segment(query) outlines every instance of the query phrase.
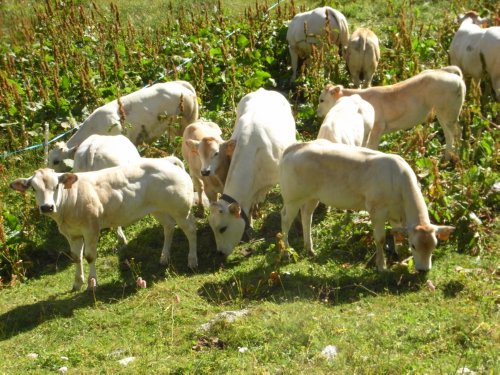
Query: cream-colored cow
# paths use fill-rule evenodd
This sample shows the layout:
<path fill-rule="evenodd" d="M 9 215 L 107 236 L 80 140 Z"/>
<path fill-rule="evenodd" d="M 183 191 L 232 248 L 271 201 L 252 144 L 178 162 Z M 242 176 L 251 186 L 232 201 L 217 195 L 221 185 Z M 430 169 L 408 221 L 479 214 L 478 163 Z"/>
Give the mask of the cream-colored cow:
<path fill-rule="evenodd" d="M 355 87 L 358 88 L 362 86 L 364 88 L 370 87 L 372 80 L 380 59 L 380 54 L 379 41 L 374 32 L 366 28 L 358 28 L 351 35 L 347 46 L 346 55 L 346 63 Z"/>
<path fill-rule="evenodd" d="M 304 246 L 307 251 L 314 254 L 311 232 L 312 215 L 319 201 L 334 208 L 349 210 L 365 210 L 369 212 L 373 227 L 373 231 L 376 248 L 376 265 L 381 272 L 387 268 L 384 252 L 386 222 L 390 222 L 395 233 L 408 235 L 408 240 L 414 259 L 415 269 L 425 271 L 432 268 L 432 253 L 439 239 L 446 240 L 455 227 L 450 226 L 440 226 L 431 224 L 426 205 L 413 170 L 401 157 L 363 148 L 334 143 L 321 139 L 314 141 L 294 144 L 285 150 L 280 165 L 280 186 L 284 205 L 281 212 L 283 240 L 288 247 L 288 232 L 300 209 L 303 230 Z"/>
<path fill-rule="evenodd" d="M 114 100 L 96 109 L 81 125 L 73 136 L 66 142 L 58 142 L 48 154 L 48 166 L 58 171 L 64 171 L 63 160 L 71 158 L 78 146 L 92 134 L 111 135 L 123 134 L 135 145 L 154 140 L 166 132 L 172 135 L 181 135 L 185 127 L 198 119 L 198 104 L 195 90 L 189 82 L 183 81 L 174 81 L 170 82 L 158 83 L 121 97 L 119 101 Z M 176 116 L 181 116 L 180 127 L 176 123 Z"/>
<path fill-rule="evenodd" d="M 264 200 L 268 191 L 278 183 L 278 164 L 284 149 L 296 141 L 296 133 L 295 122 L 290 105 L 283 95 L 275 91 L 271 91 L 261 88 L 244 96 L 238 104 L 235 128 L 230 140 L 223 143 L 220 147 L 225 149 L 224 153 L 232 156 L 222 196 L 210 205 L 209 223 L 214 233 L 218 252 L 229 255 L 241 239 L 246 229 L 250 227 L 251 208 Z M 211 160 L 210 172 L 211 176 L 217 169 L 220 158 L 215 158 Z"/>
<path fill-rule="evenodd" d="M 446 141 L 445 158 L 450 159 L 456 157 L 455 150 L 455 145 L 461 134 L 458 124 L 458 120 L 464 100 L 466 88 L 459 67 L 450 66 L 440 69 L 426 70 L 404 81 L 392 85 L 373 87 L 365 89 L 347 89 L 340 85 L 328 84 L 320 95 L 318 111 L 325 114 L 339 98 L 356 94 L 373 106 L 375 113 L 375 120 L 373 128 L 368 138 L 367 147 L 373 149 L 377 149 L 382 135 L 387 133 L 410 128 L 425 121 L 431 113 L 435 114 L 443 129 Z"/>
<path fill-rule="evenodd" d="M 221 129 L 216 123 L 212 122 L 200 120 L 186 127 L 183 134 L 182 152 L 183 158 L 187 161 L 189 168 L 189 172 L 193 181 L 195 190 L 198 194 L 198 205 L 203 206 L 203 193 L 205 193 L 209 201 L 216 201 L 217 197 L 217 193 L 222 193 L 226 175 L 229 165 L 227 165 L 225 173 L 216 173 L 211 176 L 206 166 L 207 160 L 209 160 L 214 156 L 218 156 L 220 146 L 223 142 Z"/>
<path fill-rule="evenodd" d="M 365 146 L 369 135 L 373 127 L 375 115 L 374 110 L 371 104 L 364 100 L 358 95 L 352 95 L 350 96 L 345 96 L 336 101 L 335 105 L 329 110 L 321 125 L 317 138 L 320 139 L 326 139 L 332 142 L 358 146 Z M 324 114 L 318 113 L 319 117 Z"/>
<path fill-rule="evenodd" d="M 49 216 L 57 223 L 59 230 L 68 240 L 73 258 L 76 263 L 76 268 L 73 289 L 78 291 L 84 283 L 83 256 L 89 264 L 88 288 L 95 287 L 97 278 L 95 264 L 98 240 L 101 229 L 129 225 L 149 214 L 153 215 L 164 228 L 164 241 L 160 261 L 164 265 L 170 260 L 170 249 L 176 223 L 182 229 L 189 241 L 188 265 L 192 268 L 197 267 L 196 238 L 196 230 L 195 221 L 191 213 L 194 193 L 191 178 L 183 169 L 166 159 L 144 159 L 137 162 L 96 171 L 77 173 L 59 173 L 47 168 L 37 170 L 31 177 L 17 179 L 9 185 L 17 191 L 24 192 L 31 186 L 35 193 L 36 202 L 42 214 Z"/>
<path fill-rule="evenodd" d="M 292 73 L 291 82 L 295 80 L 298 74 L 299 60 L 304 60 L 308 58 L 312 51 L 312 45 L 318 44 L 325 35 L 329 35 L 328 43 L 338 46 L 340 55 L 346 46 L 349 38 L 349 30 L 347 21 L 344 15 L 339 11 L 327 6 L 325 6 L 295 15 L 288 26 L 287 35 L 286 37 L 289 45 L 289 50 L 291 58 Z"/>

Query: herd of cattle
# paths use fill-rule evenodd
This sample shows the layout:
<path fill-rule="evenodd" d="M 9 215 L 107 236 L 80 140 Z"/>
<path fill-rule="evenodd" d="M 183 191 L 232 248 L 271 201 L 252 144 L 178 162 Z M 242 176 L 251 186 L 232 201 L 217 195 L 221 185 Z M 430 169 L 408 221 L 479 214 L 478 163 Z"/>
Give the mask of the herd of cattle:
<path fill-rule="evenodd" d="M 407 80 L 390 86 L 369 87 L 380 56 L 377 37 L 369 29 L 357 29 L 350 38 L 346 19 L 341 13 L 327 6 L 297 15 L 290 22 L 287 36 L 291 57 L 293 80 L 297 75 L 299 60 L 307 58 L 314 43 L 319 43 L 325 33 L 344 52 L 355 86 L 364 85 L 364 89 L 348 89 L 339 85 L 327 84 L 320 96 L 317 114 L 324 118 L 316 140 L 297 143 L 295 122 L 290 104 L 282 94 L 261 88 L 244 96 L 237 105 L 234 131 L 229 140 L 224 140 L 217 124 L 199 119 L 198 97 L 191 84 L 184 81 L 159 83 L 132 93 L 96 109 L 83 123 L 67 143 L 57 143 L 48 155 L 48 168 L 38 169 L 30 178 L 20 178 L 11 183 L 12 188 L 21 192 L 33 187 L 40 212 L 55 220 L 60 231 L 68 240 L 76 265 L 73 289 L 79 290 L 84 283 L 83 256 L 89 264 L 88 287 L 95 287 L 97 278 L 95 264 L 99 234 L 102 228 L 117 228 L 120 241 L 127 242 L 121 228 L 149 214 L 153 215 L 164 228 L 164 243 L 159 262 L 168 263 L 175 224 L 182 229 L 189 241 L 188 267 L 197 268 L 196 221 L 192 213 L 193 205 L 209 205 L 209 224 L 213 231 L 218 251 L 228 256 L 252 225 L 252 211 L 258 203 L 263 202 L 270 189 L 279 184 L 283 202 L 281 214 L 283 239 L 288 246 L 288 231 L 300 210 L 305 249 L 314 254 L 311 233 L 312 215 L 319 201 L 339 209 L 366 210 L 370 214 L 376 247 L 376 264 L 379 271 L 387 268 L 384 254 L 385 222 L 390 222 L 398 247 L 402 234 L 407 236 L 417 270 L 430 270 L 433 251 L 439 240 L 446 240 L 455 227 L 432 224 L 414 172 L 402 157 L 376 151 L 382 134 L 412 127 L 423 122 L 431 112 L 436 115 L 444 131 L 446 142 L 445 158 L 456 158 L 455 149 L 460 133 L 458 119 L 465 97 L 466 87 L 461 72 L 478 79 L 470 65 L 487 72 L 492 81 L 496 96 L 500 98 L 499 27 L 481 28 L 475 24 L 485 22 L 472 11 L 464 17 L 450 50 L 451 66 L 425 71 Z M 153 159 L 140 157 L 136 145 L 153 140 L 166 132 L 183 136 L 182 155 L 188 166 L 189 175 L 182 161 L 175 157 Z M 74 159 L 72 172 L 62 172 L 64 159 Z M 180 128 L 174 123 L 180 115 Z"/>

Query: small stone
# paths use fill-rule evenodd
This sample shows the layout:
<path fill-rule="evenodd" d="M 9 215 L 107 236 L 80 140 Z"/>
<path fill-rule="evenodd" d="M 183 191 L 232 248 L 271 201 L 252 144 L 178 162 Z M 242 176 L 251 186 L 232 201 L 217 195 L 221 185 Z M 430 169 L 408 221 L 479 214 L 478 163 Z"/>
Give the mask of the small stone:
<path fill-rule="evenodd" d="M 118 361 L 118 363 L 124 366 L 128 365 L 130 363 L 135 360 L 135 357 L 127 357 L 125 358 L 124 358 Z"/>
<path fill-rule="evenodd" d="M 329 361 L 331 361 L 337 356 L 338 352 L 336 346 L 332 345 L 327 345 L 322 351 L 321 353 L 323 357 L 324 357 Z"/>

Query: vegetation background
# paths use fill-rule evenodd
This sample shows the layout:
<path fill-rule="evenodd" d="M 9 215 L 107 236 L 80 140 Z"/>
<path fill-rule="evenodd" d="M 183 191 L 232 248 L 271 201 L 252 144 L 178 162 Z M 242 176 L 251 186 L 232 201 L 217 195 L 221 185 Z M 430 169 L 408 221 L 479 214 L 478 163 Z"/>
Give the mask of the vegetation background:
<path fill-rule="evenodd" d="M 290 86 L 289 56 L 285 38 L 287 21 L 297 12 L 325 4 L 312 1 L 253 2 L 119 0 L 112 2 L 3 0 L 0 4 L 0 210 L 0 373 L 120 373 L 351 373 L 376 374 L 473 372 L 491 374 L 500 373 L 498 230 L 499 187 L 498 164 L 498 106 L 485 79 L 481 93 L 469 90 L 460 120 L 463 139 L 460 149 L 460 162 L 453 166 L 442 161 L 443 134 L 437 121 L 383 137 L 382 150 L 402 154 L 417 173 L 433 222 L 458 227 L 450 242 L 439 244 L 434 256 L 434 268 L 423 276 L 388 249 L 391 268 L 386 274 L 377 273 L 373 263 L 374 245 L 367 215 L 319 208 L 315 215 L 313 234 L 318 254 L 314 259 L 303 254 L 300 226 L 291 231 L 293 249 L 282 250 L 276 236 L 280 229 L 280 190 L 272 190 L 255 224 L 253 241 L 240 245 L 224 264 L 215 255 L 213 236 L 205 217 L 198 216 L 199 269 L 194 273 L 187 269 L 187 242 L 181 231 L 175 233 L 172 265 L 165 268 L 158 265 L 162 234 L 155 220 L 148 217 L 125 230 L 131 242 L 117 253 L 114 233 L 103 232 L 97 264 L 100 285 L 96 293 L 70 292 L 73 268 L 68 256 L 68 245 L 53 222 L 37 213 L 32 194 L 20 195 L 7 188 L 12 179 L 28 176 L 44 163 L 43 140 L 46 126 L 51 139 L 68 131 L 98 106 L 156 81 L 184 79 L 195 85 L 200 99 L 202 117 L 218 122 L 227 138 L 233 126 L 235 105 L 243 95 L 262 86 L 285 93 L 293 107 L 299 139 L 315 139 L 321 121 L 315 118 L 318 94 L 328 80 L 349 85 L 349 75 L 336 50 L 317 50 L 313 62 L 294 86 Z M 496 1 L 357 0 L 326 2 L 346 15 L 351 31 L 363 25 L 372 28 L 381 39 L 382 57 L 374 84 L 387 85 L 410 77 L 423 70 L 447 65 L 447 50 L 457 26 L 455 15 L 472 8 L 487 16 L 498 16 L 500 9 Z M 180 139 L 161 138 L 152 145 L 141 145 L 141 154 L 148 156 L 179 155 Z M 233 322 L 216 318 L 223 311 L 239 311 L 245 315 Z M 337 356 L 329 359 L 320 353 L 328 345 L 336 346 Z M 139 275 L 148 281 L 148 289 L 138 289 L 135 280 Z M 134 357 L 126 366 L 118 361 Z"/>

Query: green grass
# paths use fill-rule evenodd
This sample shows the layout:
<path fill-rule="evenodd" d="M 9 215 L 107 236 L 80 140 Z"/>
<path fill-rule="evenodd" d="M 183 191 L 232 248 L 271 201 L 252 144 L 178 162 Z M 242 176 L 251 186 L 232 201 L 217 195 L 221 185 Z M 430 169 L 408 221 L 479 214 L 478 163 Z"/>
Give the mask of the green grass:
<path fill-rule="evenodd" d="M 460 120 L 465 141 L 460 145 L 460 162 L 454 167 L 441 160 L 444 140 L 437 121 L 383 137 L 382 151 L 401 153 L 416 172 L 433 222 L 458 227 L 449 242 L 438 244 L 430 273 L 419 274 L 392 251 L 388 250 L 389 272 L 376 272 L 371 225 L 366 215 L 318 208 L 314 216 L 313 235 L 317 256 L 304 255 L 300 225 L 294 225 L 289 236 L 298 258 L 280 255 L 275 236 L 280 230 L 281 199 L 277 188 L 270 193 L 255 224 L 253 241 L 240 244 L 224 264 L 215 253 L 215 242 L 206 218 L 197 218 L 199 269 L 192 273 L 187 266 L 187 239 L 176 229 L 170 267 L 159 266 L 162 229 L 149 217 L 125 229 L 130 244 L 116 252 L 117 238 L 112 231 L 102 232 L 97 263 L 98 287 L 96 293 L 70 292 L 75 267 L 68 260 L 68 245 L 53 222 L 37 213 L 32 194 L 20 195 L 7 187 L 17 177 L 28 176 L 44 162 L 41 148 L 10 156 L 0 163 L 0 287 L 0 374 L 53 373 L 65 365 L 70 373 L 102 373 L 371 374 L 454 374 L 464 366 L 480 374 L 500 374 L 499 257 L 498 194 L 492 187 L 499 180 L 496 117 L 499 105 L 493 102 L 485 84 L 481 99 L 469 93 Z M 233 2 L 223 5 L 224 20 L 211 10 L 216 2 L 166 2 L 117 1 L 122 32 L 116 32 L 116 14 L 106 1 L 93 13 L 91 4 L 82 1 L 84 17 L 70 7 L 56 10 L 46 19 L 43 2 L 35 12 L 30 1 L 15 2 L 8 0 L 0 3 L 2 31 L 0 49 L 6 58 L 0 60 L 0 124 L 17 123 L 0 127 L 0 150 L 8 152 L 42 141 L 44 122 L 49 123 L 51 138 L 65 130 L 61 124 L 71 115 L 81 122 L 90 109 L 162 76 L 190 80 L 200 96 L 201 115 L 220 124 L 226 137 L 232 132 L 235 104 L 244 94 L 262 85 L 285 93 L 292 104 L 300 139 L 315 138 L 320 122 L 314 117 L 318 94 L 328 79 L 349 85 L 345 64 L 329 51 L 292 88 L 288 83 L 290 72 L 285 37 L 291 2 L 265 16 L 255 12 L 255 2 Z M 475 7 L 483 14 L 498 12 L 498 4 L 487 2 L 355 1 L 338 6 L 354 29 L 359 25 L 374 28 L 382 43 L 382 59 L 374 83 L 387 84 L 404 79 L 423 69 L 446 65 L 446 50 L 456 27 L 453 14 Z M 140 147 L 144 155 L 179 154 L 179 140 L 161 139 L 149 146 Z M 248 314 L 232 323 L 218 321 L 207 332 L 198 329 L 223 311 L 248 309 Z M 326 345 L 336 345 L 339 354 L 330 362 L 320 354 Z M 194 58 L 176 76 L 168 71 L 186 57 Z M 147 289 L 136 288 L 138 275 L 147 280 Z M 128 356 L 136 359 L 125 367 L 117 362 Z M 80 23 L 67 24 L 74 16 Z M 80 24 L 87 28 L 82 38 Z M 26 30 L 18 27 L 22 19 Z M 436 287 L 430 290 L 427 279 Z"/>

